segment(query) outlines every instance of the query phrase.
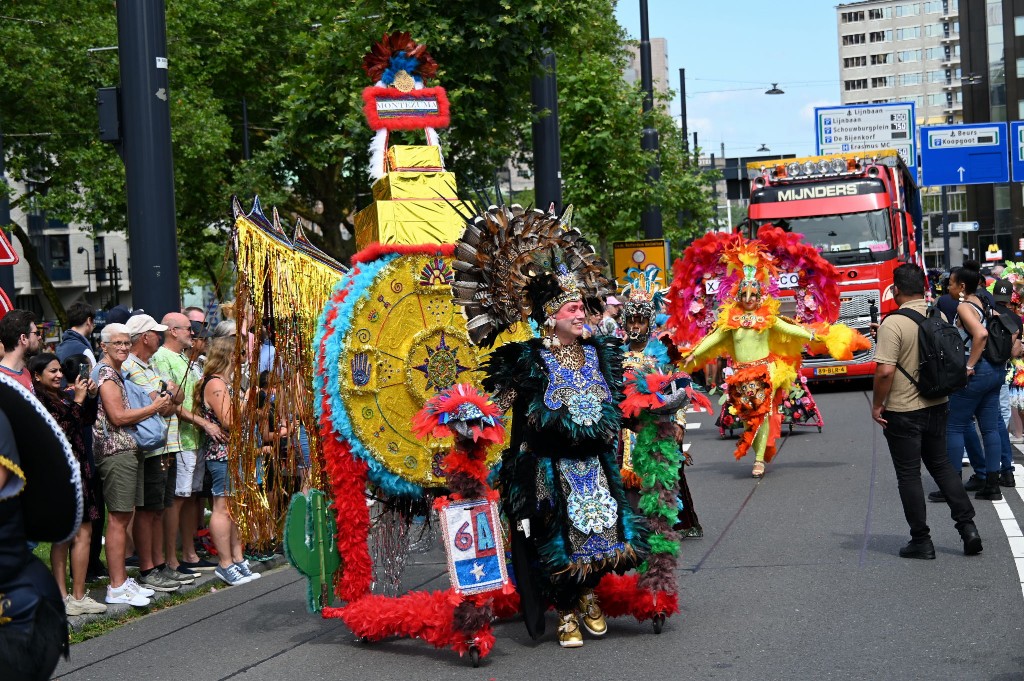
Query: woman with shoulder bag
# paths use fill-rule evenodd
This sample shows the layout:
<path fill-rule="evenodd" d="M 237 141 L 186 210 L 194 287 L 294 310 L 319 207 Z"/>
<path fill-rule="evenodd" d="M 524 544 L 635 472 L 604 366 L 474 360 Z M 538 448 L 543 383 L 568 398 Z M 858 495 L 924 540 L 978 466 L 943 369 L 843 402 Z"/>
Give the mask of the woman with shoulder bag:
<path fill-rule="evenodd" d="M 961 471 L 965 432 L 973 426 L 976 417 L 981 432 L 985 459 L 986 485 L 974 496 L 984 500 L 998 500 L 1002 498 L 999 482 L 1002 448 L 999 431 L 1005 427 L 1000 412 L 999 394 L 1006 372 L 1005 367 L 997 366 L 984 358 L 983 354 L 988 335 L 982 302 L 976 294 L 981 278 L 980 272 L 969 264 L 950 273 L 948 293 L 958 301 L 954 323 L 965 342 L 965 349 L 968 353 L 967 362 L 968 384 L 949 396 L 949 416 L 947 424 L 947 454 L 956 471 Z"/>
<path fill-rule="evenodd" d="M 138 444 L 127 428 L 161 412 L 170 402 L 170 395 L 162 394 L 146 407 L 134 409 L 130 407 L 121 367 L 128 356 L 131 343 L 128 329 L 124 324 L 106 324 L 101 333 L 101 344 L 104 354 L 103 360 L 97 365 L 96 382 L 99 387 L 98 417 L 94 426 L 94 453 L 102 482 L 104 496 L 108 510 L 108 519 L 105 545 L 111 582 L 107 589 L 106 602 L 110 604 L 124 603 L 139 607 L 147 606 L 154 591 L 143 587 L 127 576 L 124 563 L 127 528 L 135 511 L 139 470 L 137 454 Z"/>
<path fill-rule="evenodd" d="M 212 479 L 213 510 L 209 525 L 210 532 L 220 562 L 214 573 L 228 585 L 239 585 L 260 577 L 259 573 L 253 573 L 243 554 L 243 549 L 237 525 L 231 517 L 228 507 L 228 499 L 232 494 L 230 475 L 228 469 L 228 444 L 205 437 L 201 449 L 201 455 Z M 195 395 L 194 413 L 207 420 L 218 425 L 224 433 L 228 433 L 233 426 L 231 382 L 234 370 L 234 336 L 212 338 L 208 346 L 202 381 Z"/>

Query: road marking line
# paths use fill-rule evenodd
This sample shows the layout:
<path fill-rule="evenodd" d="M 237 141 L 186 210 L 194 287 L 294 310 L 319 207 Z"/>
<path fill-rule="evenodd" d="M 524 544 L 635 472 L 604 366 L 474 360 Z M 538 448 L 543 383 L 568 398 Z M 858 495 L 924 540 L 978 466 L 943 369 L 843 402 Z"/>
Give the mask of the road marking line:
<path fill-rule="evenodd" d="M 1008 539 L 1021 587 L 1024 596 L 1024 534 L 1017 522 L 1008 503 L 1005 498 L 992 502 Z M 1018 493 L 1024 501 L 1024 487 L 1019 483 L 1015 486 Z"/>
<path fill-rule="evenodd" d="M 702 424 L 698 422 L 694 423 L 687 423 L 685 427 L 686 430 L 691 430 L 700 428 Z"/>
<path fill-rule="evenodd" d="M 690 449 L 691 445 L 691 443 L 684 443 L 682 447 L 682 450 L 685 454 Z"/>

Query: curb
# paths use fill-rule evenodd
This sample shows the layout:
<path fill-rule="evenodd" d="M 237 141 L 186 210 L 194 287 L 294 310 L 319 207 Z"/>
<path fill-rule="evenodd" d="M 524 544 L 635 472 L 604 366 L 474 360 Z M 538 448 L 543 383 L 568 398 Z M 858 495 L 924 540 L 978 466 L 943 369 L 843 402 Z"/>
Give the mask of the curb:
<path fill-rule="evenodd" d="M 145 611 L 151 608 L 138 608 L 125 604 L 108 604 L 104 603 L 106 585 L 98 585 L 86 590 L 88 594 L 101 603 L 107 604 L 107 612 L 99 614 L 87 614 L 67 617 L 69 628 L 73 631 L 77 631 L 86 625 L 98 621 L 114 619 L 129 611 Z M 191 592 L 202 586 L 212 582 L 227 588 L 231 588 L 217 577 L 214 571 L 200 572 L 196 581 L 170 593 L 158 592 L 150 598 L 152 605 L 156 604 L 168 597 Z M 262 573 L 288 564 L 284 556 L 275 554 L 271 559 L 263 562 L 250 562 L 250 567 L 253 572 Z M 138 577 L 137 570 L 129 568 L 129 576 Z"/>

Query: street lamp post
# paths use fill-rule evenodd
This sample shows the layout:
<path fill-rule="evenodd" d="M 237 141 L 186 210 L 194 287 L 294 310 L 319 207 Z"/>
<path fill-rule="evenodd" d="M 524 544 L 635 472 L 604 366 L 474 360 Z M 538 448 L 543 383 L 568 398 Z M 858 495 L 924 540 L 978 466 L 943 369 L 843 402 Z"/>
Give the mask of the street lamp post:
<path fill-rule="evenodd" d="M 77 254 L 86 254 L 89 259 L 89 265 L 85 272 L 87 275 L 87 292 L 92 293 L 91 283 L 92 275 L 94 271 L 92 263 L 93 259 L 87 248 L 80 246 L 77 250 Z"/>
<path fill-rule="evenodd" d="M 651 118 L 649 114 L 653 108 L 653 85 L 647 0 L 640 0 L 641 41 L 639 47 L 641 70 L 641 78 L 644 94 L 642 110 L 644 114 L 644 127 L 642 133 L 642 150 L 654 153 L 652 162 L 647 171 L 647 183 L 652 186 L 660 182 L 660 166 L 657 160 L 659 144 L 657 130 L 651 126 Z M 646 206 L 641 216 L 641 225 L 646 239 L 659 239 L 663 237 L 663 228 L 660 207 L 652 203 Z"/>

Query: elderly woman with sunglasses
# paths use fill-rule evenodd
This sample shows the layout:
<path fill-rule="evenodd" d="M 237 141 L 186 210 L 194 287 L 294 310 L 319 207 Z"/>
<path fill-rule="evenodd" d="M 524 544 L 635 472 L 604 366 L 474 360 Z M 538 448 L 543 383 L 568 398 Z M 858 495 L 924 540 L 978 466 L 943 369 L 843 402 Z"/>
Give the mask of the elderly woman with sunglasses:
<path fill-rule="evenodd" d="M 139 585 L 127 575 L 124 564 L 127 529 L 136 506 L 136 492 L 139 472 L 138 445 L 126 427 L 137 424 L 167 408 L 172 398 L 166 394 L 158 396 L 149 406 L 136 409 L 130 408 L 121 366 L 128 357 L 131 345 L 128 329 L 124 324 L 106 324 L 101 333 L 101 345 L 104 355 L 96 370 L 96 382 L 99 388 L 98 416 L 94 428 L 94 454 L 100 474 L 105 501 L 109 512 L 105 545 L 111 582 L 107 589 L 106 602 L 112 604 L 128 604 L 139 607 L 147 606 L 154 592 Z"/>

